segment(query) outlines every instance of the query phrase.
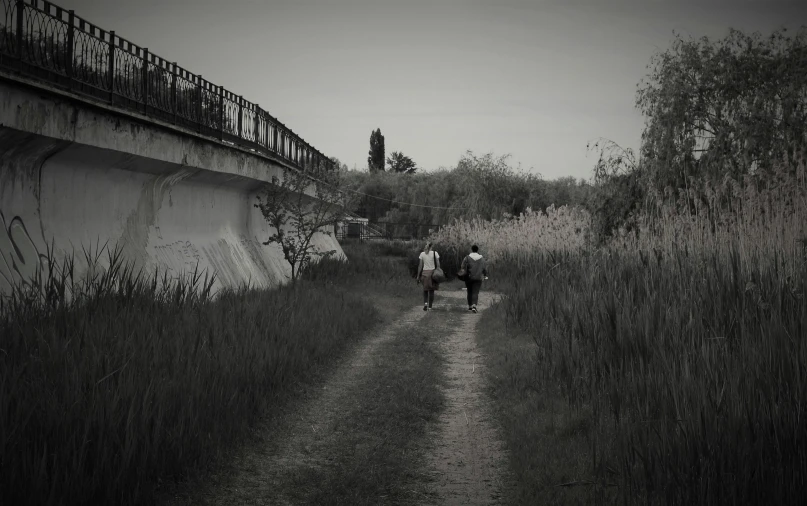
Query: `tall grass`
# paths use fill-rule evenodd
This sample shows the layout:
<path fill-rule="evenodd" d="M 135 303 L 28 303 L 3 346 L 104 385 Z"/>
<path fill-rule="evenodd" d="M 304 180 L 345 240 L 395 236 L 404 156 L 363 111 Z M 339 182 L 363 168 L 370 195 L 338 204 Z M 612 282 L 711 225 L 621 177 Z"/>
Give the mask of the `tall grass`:
<path fill-rule="evenodd" d="M 577 253 L 537 254 L 533 257 L 533 275 L 515 279 L 503 307 L 510 321 L 529 331 L 538 345 L 542 380 L 560 383 L 570 404 L 592 409 L 594 426 L 591 436 L 592 472 L 601 480 L 618 484 L 625 495 L 639 502 L 678 504 L 794 503 L 807 492 L 807 441 L 804 437 L 803 411 L 807 405 L 807 344 L 804 337 L 807 330 L 807 267 L 803 262 L 795 276 L 786 282 L 779 277 L 784 266 L 781 257 L 741 269 L 738 251 L 726 257 L 717 252 L 705 253 L 696 267 L 686 261 L 685 251 L 650 257 L 611 251 L 594 254 Z"/>
<path fill-rule="evenodd" d="M 476 219 L 468 221 L 457 221 L 440 229 L 431 239 L 434 243 L 439 244 L 448 249 L 457 249 L 470 251 L 470 245 L 475 243 L 484 251 L 487 258 L 494 262 L 504 255 L 515 253 L 528 254 L 538 249 L 564 250 L 581 248 L 587 244 L 587 233 L 590 228 L 591 218 L 587 212 L 578 208 L 563 206 L 557 209 L 550 205 L 545 212 L 536 212 L 529 209 L 519 216 L 490 221 Z"/>
<path fill-rule="evenodd" d="M 762 182 L 724 180 L 718 187 L 701 182 L 677 198 L 660 199 L 652 214 L 642 217 L 641 234 L 624 234 L 605 248 L 593 249 L 572 241 L 563 248 L 548 247 L 533 251 L 518 245 L 496 254 L 498 275 L 507 279 L 502 309 L 507 322 L 530 334 L 536 344 L 532 362 L 537 371 L 532 388 L 540 391 L 558 383 L 568 403 L 591 416 L 584 426 L 589 439 L 590 485 L 617 491 L 618 502 L 656 504 L 800 504 L 807 493 L 807 445 L 804 416 L 807 405 L 807 257 L 804 248 L 807 194 L 803 163 Z M 515 227 L 497 232 L 515 244 L 519 232 Z"/>
<path fill-rule="evenodd" d="M 270 291 L 247 289 L 222 292 L 214 301 L 209 297 L 210 280 L 199 276 L 176 280 L 135 272 L 114 253 L 109 256 L 108 268 L 79 281 L 72 278 L 70 265 L 1 302 L 0 315 L 0 504 L 143 504 L 151 501 L 160 480 L 179 479 L 190 470 L 204 468 L 240 437 L 253 421 L 285 396 L 292 383 L 306 377 L 317 366 L 331 360 L 348 341 L 372 324 L 374 310 L 346 291 L 304 281 Z M 362 307 L 362 318 L 355 318 L 353 307 Z"/>
<path fill-rule="evenodd" d="M 669 190 L 650 194 L 646 213 L 638 218 L 638 229 L 630 233 L 617 235 L 611 246 L 631 251 L 668 251 L 685 249 L 691 253 L 707 252 L 738 253 L 743 267 L 761 259 L 779 255 L 785 259 L 788 272 L 798 270 L 798 263 L 804 260 L 807 249 L 807 157 L 801 156 L 790 163 L 777 166 L 773 172 L 764 176 L 746 176 L 741 182 L 727 177 L 717 183 L 704 179 L 690 181 L 689 187 L 676 193 Z"/>

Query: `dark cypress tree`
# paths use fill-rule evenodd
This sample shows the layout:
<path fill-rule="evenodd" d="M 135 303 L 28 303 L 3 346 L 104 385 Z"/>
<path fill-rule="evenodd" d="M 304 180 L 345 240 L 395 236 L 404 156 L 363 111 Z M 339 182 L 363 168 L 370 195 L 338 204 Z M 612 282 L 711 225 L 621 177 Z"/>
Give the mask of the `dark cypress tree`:
<path fill-rule="evenodd" d="M 381 134 L 380 127 L 371 133 L 370 140 L 370 148 L 368 160 L 368 167 L 370 172 L 384 171 L 385 161 L 385 155 L 384 136 Z"/>

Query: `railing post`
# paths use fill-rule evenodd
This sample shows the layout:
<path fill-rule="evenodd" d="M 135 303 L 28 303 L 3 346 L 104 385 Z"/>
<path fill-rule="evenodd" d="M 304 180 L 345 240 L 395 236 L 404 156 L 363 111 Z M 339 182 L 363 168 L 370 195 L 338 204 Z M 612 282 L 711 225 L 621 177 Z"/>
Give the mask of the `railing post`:
<path fill-rule="evenodd" d="M 16 26 L 17 34 L 16 32 L 17 46 L 16 51 L 18 59 L 22 62 L 23 58 L 23 43 L 24 39 L 23 35 L 24 17 L 24 10 L 25 6 L 23 0 L 16 0 L 16 9 L 17 13 Z"/>
<path fill-rule="evenodd" d="M 109 80 L 110 102 L 114 99 L 115 89 L 114 83 L 115 79 L 115 56 L 116 52 L 115 37 L 115 31 L 109 31 L 109 59 L 108 68 Z"/>
<path fill-rule="evenodd" d="M 239 95 L 238 100 L 238 133 L 237 135 L 239 139 L 243 139 L 243 134 L 242 130 L 243 126 L 242 124 L 243 110 L 243 97 Z"/>
<path fill-rule="evenodd" d="M 149 50 L 146 48 L 142 48 L 142 81 L 143 97 L 144 113 L 147 113 L 148 109 L 148 66 Z"/>
<path fill-rule="evenodd" d="M 272 150 L 276 153 L 278 153 L 279 152 L 278 147 L 278 129 L 276 124 L 274 124 L 272 128 L 273 134 Z"/>
<path fill-rule="evenodd" d="M 224 126 L 224 122 L 226 117 L 224 109 L 224 90 L 222 86 L 219 86 L 218 89 L 219 111 L 219 134 L 220 140 L 223 140 Z"/>
<path fill-rule="evenodd" d="M 68 19 L 67 43 L 65 59 L 66 57 L 65 68 L 66 74 L 68 81 L 68 87 L 72 88 L 73 81 L 74 39 L 75 36 L 74 31 L 74 24 L 75 20 L 74 11 L 70 9 Z"/>
<path fill-rule="evenodd" d="M 280 144 L 279 153 L 282 158 L 286 158 L 285 152 L 286 150 L 286 136 L 285 131 L 281 131 L 280 134 Z"/>
<path fill-rule="evenodd" d="M 260 146 L 261 145 L 260 138 L 260 132 L 259 125 L 260 127 L 259 116 L 259 112 L 260 110 L 256 103 L 254 110 L 254 135 L 253 133 L 254 138 L 254 142 Z"/>
<path fill-rule="evenodd" d="M 197 98 L 197 128 L 200 133 L 202 132 L 203 119 L 202 116 L 203 106 L 202 108 L 203 92 L 203 80 L 201 75 L 197 75 L 197 85 L 198 89 Z"/>
<path fill-rule="evenodd" d="M 177 120 L 177 63 L 173 61 L 172 66 L 172 72 L 171 95 L 171 106 L 173 118 L 173 123 L 176 124 Z"/>

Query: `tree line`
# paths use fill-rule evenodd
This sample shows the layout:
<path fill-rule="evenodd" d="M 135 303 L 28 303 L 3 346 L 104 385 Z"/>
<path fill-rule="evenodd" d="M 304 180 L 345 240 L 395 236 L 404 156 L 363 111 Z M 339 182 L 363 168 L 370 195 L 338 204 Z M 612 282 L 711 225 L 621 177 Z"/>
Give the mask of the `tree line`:
<path fill-rule="evenodd" d="M 384 159 L 384 138 L 379 128 L 371 133 L 367 172 L 343 172 L 349 186 L 369 195 L 359 205 L 359 211 L 371 220 L 442 224 L 457 218 L 495 219 L 522 213 L 525 209 L 543 210 L 550 205 L 578 205 L 592 212 L 598 235 L 606 236 L 619 227 L 630 228 L 636 215 L 648 209 L 660 195 L 674 197 L 700 180 L 719 182 L 729 177 L 740 184 L 765 184 L 776 170 L 795 170 L 795 158 L 807 151 L 807 27 L 792 33 L 783 28 L 765 36 L 759 33 L 747 34 L 733 28 L 721 39 L 674 37 L 670 47 L 654 55 L 636 93 L 636 107 L 642 112 L 645 122 L 638 154 L 604 138 L 588 147 L 599 154 L 589 181 L 563 178 L 551 181 L 515 169 L 507 163 L 507 156 L 477 155 L 468 151 L 453 168 L 418 173 L 412 161 L 398 152 Z M 453 209 L 439 209 L 395 204 L 389 200 Z"/>
<path fill-rule="evenodd" d="M 393 151 L 390 156 L 385 158 L 385 139 L 379 127 L 372 132 L 370 138 L 370 150 L 368 154 L 368 170 L 370 173 L 385 172 L 385 162 L 388 167 L 390 172 L 408 174 L 414 174 L 417 170 L 417 166 L 413 160 L 399 151 Z"/>

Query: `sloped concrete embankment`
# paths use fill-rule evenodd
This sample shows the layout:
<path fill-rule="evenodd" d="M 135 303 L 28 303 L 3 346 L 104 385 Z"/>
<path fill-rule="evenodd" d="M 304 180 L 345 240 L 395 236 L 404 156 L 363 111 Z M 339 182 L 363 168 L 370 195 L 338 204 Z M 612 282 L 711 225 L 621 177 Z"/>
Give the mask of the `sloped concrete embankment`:
<path fill-rule="evenodd" d="M 13 283 L 30 282 L 37 269 L 46 263 L 46 254 L 51 245 L 56 263 L 73 255 L 79 275 L 85 271 L 84 250 L 97 251 L 100 246 L 119 247 L 125 258 L 150 273 L 156 268 L 174 277 L 199 269 L 217 274 L 214 290 L 250 282 L 254 286 L 274 286 L 288 279 L 290 269 L 277 245 L 263 246 L 271 231 L 255 205 L 258 188 L 282 173 L 281 167 L 248 153 L 116 115 L 111 111 L 92 108 L 0 83 L 0 165 L 0 293 L 8 293 Z M 328 235 L 317 237 L 317 248 L 341 251 L 339 244 Z M 106 268 L 104 254 L 98 264 Z"/>

